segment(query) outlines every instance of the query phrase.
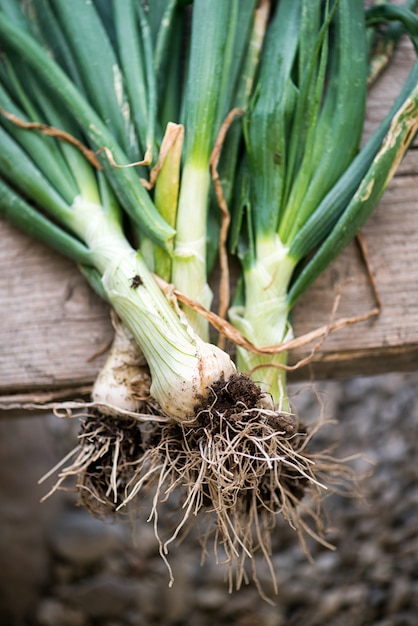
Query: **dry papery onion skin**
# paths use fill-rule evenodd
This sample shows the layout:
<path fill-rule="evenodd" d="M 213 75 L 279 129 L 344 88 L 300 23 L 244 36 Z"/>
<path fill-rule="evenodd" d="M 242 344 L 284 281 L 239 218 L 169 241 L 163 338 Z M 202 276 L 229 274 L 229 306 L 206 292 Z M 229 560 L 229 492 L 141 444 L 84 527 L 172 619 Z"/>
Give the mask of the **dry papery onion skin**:
<path fill-rule="evenodd" d="M 145 494 L 153 495 L 147 521 L 153 521 L 160 552 L 169 569 L 171 585 L 174 577 L 167 559 L 169 543 L 184 537 L 200 513 L 198 524 L 204 555 L 211 544 L 218 560 L 226 565 L 231 590 L 252 578 L 258 584 L 254 556 L 260 554 L 270 568 L 274 591 L 277 591 L 272 563 L 271 537 L 279 516 L 283 517 L 295 531 L 306 550 L 305 535 L 310 535 L 327 547 L 332 548 L 326 541 L 321 502 L 325 493 L 338 489 L 344 491 L 350 488 L 352 473 L 347 465 L 338 461 L 327 452 L 308 452 L 309 444 L 317 429 L 309 430 L 292 415 L 275 410 L 269 399 L 256 384 L 244 375 L 236 374 L 227 381 L 222 380 L 210 388 L 210 393 L 196 409 L 194 419 L 184 423 L 172 420 L 158 422 L 158 408 L 154 403 L 149 409 L 156 419 L 145 423 L 133 418 L 104 415 L 95 410 L 83 419 L 79 440 L 72 462 L 60 472 L 57 489 L 72 476 L 80 504 L 96 517 L 104 519 L 143 510 Z M 167 539 L 160 537 L 159 511 L 175 492 L 178 504 Z M 164 534 L 169 523 L 164 511 Z"/>

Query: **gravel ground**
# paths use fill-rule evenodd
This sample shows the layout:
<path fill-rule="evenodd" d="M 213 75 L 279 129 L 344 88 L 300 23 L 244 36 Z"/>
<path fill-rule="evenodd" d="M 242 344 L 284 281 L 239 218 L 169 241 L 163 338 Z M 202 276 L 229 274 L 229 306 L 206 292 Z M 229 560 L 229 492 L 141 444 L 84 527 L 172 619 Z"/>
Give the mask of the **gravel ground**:
<path fill-rule="evenodd" d="M 25 615 L 1 605 L 1 577 L 0 582 L 0 623 L 9 626 L 210 626 L 214 625 L 259 626 L 414 626 L 418 623 L 418 403 L 416 396 L 418 374 L 394 375 L 318 384 L 314 393 L 292 386 L 295 405 L 307 421 L 316 420 L 323 404 L 324 415 L 335 418 L 335 423 L 324 426 L 317 439 L 318 448 L 337 442 L 338 456 L 361 454 L 351 464 L 360 480 L 362 500 L 332 495 L 326 501 L 329 530 L 327 538 L 337 548 L 331 551 L 309 540 L 313 560 L 309 562 L 294 533 L 284 522 L 279 522 L 273 538 L 274 550 L 273 562 L 280 587 L 272 605 L 262 599 L 253 584 L 244 585 L 241 590 L 228 593 L 224 569 L 210 558 L 200 566 L 200 549 L 193 534 L 171 550 L 170 561 L 175 577 L 174 587 L 169 588 L 167 570 L 158 553 L 151 525 L 143 521 L 132 530 L 129 524 L 104 524 L 75 506 L 70 495 L 61 496 L 48 521 L 45 543 L 48 564 L 42 584 Z M 49 420 L 55 439 L 62 440 L 68 425 Z M 270 586 L 268 570 L 260 563 L 259 577 L 268 592 Z"/>

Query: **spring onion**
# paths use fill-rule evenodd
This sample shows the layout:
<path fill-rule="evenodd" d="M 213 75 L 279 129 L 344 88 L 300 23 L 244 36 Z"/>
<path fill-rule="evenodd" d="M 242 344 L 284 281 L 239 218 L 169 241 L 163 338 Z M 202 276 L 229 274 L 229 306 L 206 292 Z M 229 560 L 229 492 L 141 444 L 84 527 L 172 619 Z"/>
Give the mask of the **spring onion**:
<path fill-rule="evenodd" d="M 231 322 L 257 347 L 279 345 L 293 337 L 289 314 L 295 302 L 355 235 L 377 203 L 416 131 L 417 83 L 417 65 L 413 70 L 393 108 L 364 148 L 358 153 L 364 118 L 368 66 L 363 2 L 342 0 L 331 5 L 321 21 L 322 2 L 281 0 L 266 43 L 255 99 L 245 118 L 246 156 L 242 163 L 240 192 L 236 197 L 235 231 L 231 240 L 233 250 L 238 252 L 242 263 L 242 287 L 230 312 Z M 263 356 L 238 348 L 238 364 L 240 370 L 253 372 L 254 379 L 260 380 L 279 406 L 289 409 L 285 382 L 287 357 L 285 352 Z M 274 66 L 278 80 L 270 81 Z"/>

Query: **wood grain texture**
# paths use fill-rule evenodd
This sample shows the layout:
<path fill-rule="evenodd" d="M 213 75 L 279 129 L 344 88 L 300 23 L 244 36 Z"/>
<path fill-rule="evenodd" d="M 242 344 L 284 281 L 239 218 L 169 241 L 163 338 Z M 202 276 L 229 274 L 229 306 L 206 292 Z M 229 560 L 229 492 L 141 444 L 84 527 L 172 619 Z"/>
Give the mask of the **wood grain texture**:
<path fill-rule="evenodd" d="M 11 402 L 39 401 L 85 394 L 104 360 L 103 355 L 92 360 L 92 356 L 110 341 L 112 334 L 108 309 L 90 289 L 72 264 L 21 233 L 0 219 L 0 407 Z M 312 360 L 311 364 L 292 373 L 289 380 L 301 380 L 309 378 L 340 377 L 416 369 L 418 353 L 418 149 L 414 147 L 406 156 L 378 208 L 363 230 L 369 252 L 371 264 L 382 303 L 380 318 L 351 326 L 330 335 Z M 330 267 L 296 306 L 293 317 L 295 335 L 299 336 L 328 322 L 337 289 L 341 290 L 342 298 L 337 317 L 361 314 L 374 306 L 370 285 L 356 247 L 353 243 L 334 264 Z M 365 137 L 369 135 L 391 103 L 412 63 L 414 55 L 409 42 L 402 42 L 392 65 L 370 92 Z M 309 353 L 309 348 L 290 355 L 291 362 L 295 362 Z"/>

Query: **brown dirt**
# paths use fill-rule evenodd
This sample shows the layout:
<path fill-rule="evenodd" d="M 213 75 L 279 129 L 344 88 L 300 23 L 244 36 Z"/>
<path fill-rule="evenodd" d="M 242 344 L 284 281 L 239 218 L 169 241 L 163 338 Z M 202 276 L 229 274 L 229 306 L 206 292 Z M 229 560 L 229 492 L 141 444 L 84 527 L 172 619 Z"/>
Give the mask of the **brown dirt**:
<path fill-rule="evenodd" d="M 144 450 L 143 439 L 139 424 L 136 420 L 103 415 L 95 411 L 88 418 L 83 421 L 79 439 L 81 447 L 92 459 L 77 476 L 77 490 L 80 504 L 86 507 L 93 514 L 100 517 L 112 514 L 122 502 L 122 496 L 126 485 L 130 480 L 139 456 L 143 454 Z M 115 463 L 117 464 L 117 478 L 118 490 L 112 489 L 113 474 Z"/>

